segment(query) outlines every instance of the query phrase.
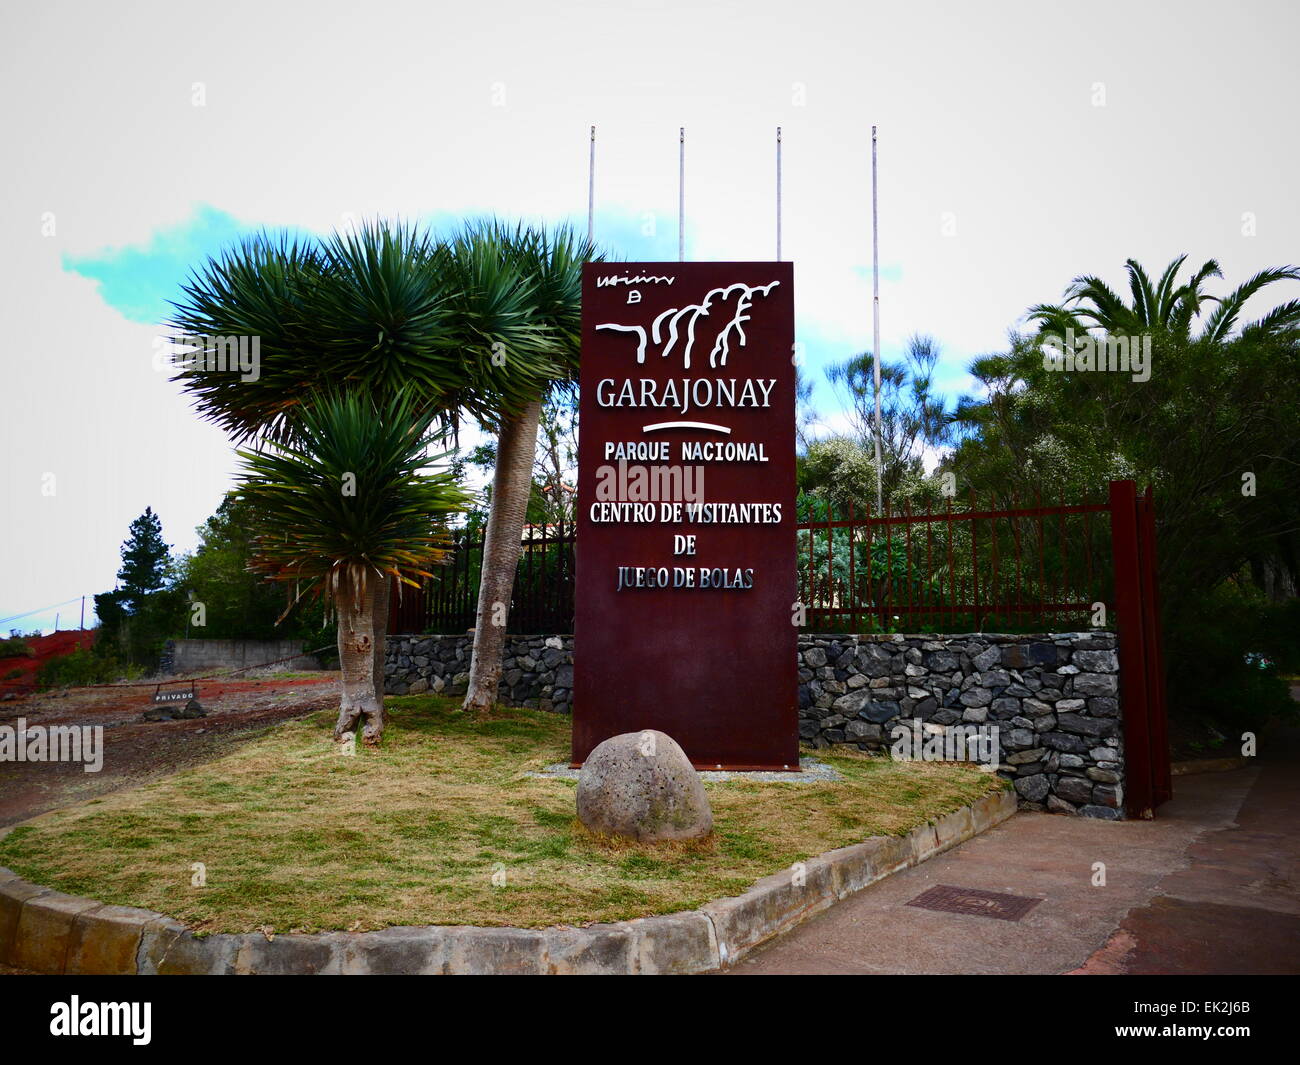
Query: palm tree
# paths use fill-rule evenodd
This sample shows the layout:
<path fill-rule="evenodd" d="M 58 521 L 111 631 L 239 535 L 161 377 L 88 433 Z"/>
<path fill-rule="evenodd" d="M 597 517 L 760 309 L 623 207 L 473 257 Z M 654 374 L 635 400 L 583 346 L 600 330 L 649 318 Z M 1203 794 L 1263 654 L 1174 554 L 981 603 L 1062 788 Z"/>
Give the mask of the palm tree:
<path fill-rule="evenodd" d="M 232 496 L 257 518 L 251 568 L 270 579 L 295 582 L 298 599 L 310 594 L 331 598 L 336 611 L 342 688 L 336 739 L 364 724 L 363 741 L 378 746 L 384 726 L 382 695 L 383 630 L 391 578 L 412 586 L 447 554 L 446 517 L 463 509 L 469 498 L 456 485 L 452 472 L 427 473 L 436 410 L 417 411 L 409 391 L 401 390 L 377 408 L 356 392 L 315 397 L 299 405 L 288 439 L 268 442 L 263 450 L 240 450 L 240 475 Z"/>
<path fill-rule="evenodd" d="M 536 435 L 537 405 L 552 381 L 572 376 L 577 357 L 581 262 L 592 257 L 590 246 L 563 229 L 552 233 L 490 221 L 468 225 L 451 241 L 437 241 L 415 226 L 377 222 L 318 241 L 258 234 L 200 268 L 185 285 L 170 324 L 185 337 L 259 337 L 261 361 L 255 377 L 206 363 L 182 365 L 177 376 L 203 414 L 241 441 L 291 439 L 303 404 L 319 391 L 354 391 L 379 406 L 401 388 L 409 388 L 414 406 L 453 430 L 465 416 L 501 433 L 484 571 L 485 644 L 476 648 L 476 671 L 500 669 L 500 651 L 506 618 L 530 481 L 518 473 L 526 455 L 529 468 Z M 386 616 L 377 617 L 376 653 L 381 653 Z M 470 692 L 496 691 L 492 684 L 471 683 Z"/>
<path fill-rule="evenodd" d="M 512 232 L 492 222 L 470 228 L 451 248 L 455 288 L 464 302 L 458 305 L 459 320 L 473 322 L 506 291 L 525 300 L 528 307 L 527 362 L 546 370 L 520 386 L 521 400 L 510 397 L 486 423 L 497 429 L 498 439 L 489 518 L 487 523 L 469 682 L 463 709 L 485 711 L 497 702 L 504 640 L 514 582 L 521 551 L 523 526 L 531 491 L 540 415 L 548 390 L 570 386 L 576 374 L 580 345 L 581 264 L 596 258 L 594 247 L 565 227 L 555 230 L 515 228 Z M 498 351 L 509 361 L 516 355 L 508 344 Z"/>
<path fill-rule="evenodd" d="M 1246 300 L 1268 285 L 1282 280 L 1300 280 L 1300 269 L 1290 266 L 1270 268 L 1260 271 L 1224 298 L 1204 294 L 1202 284 L 1210 277 L 1223 277 L 1217 261 L 1209 260 L 1184 283 L 1177 284 L 1177 275 L 1186 259 L 1185 254 L 1173 259 L 1155 285 L 1143 267 L 1132 258 L 1125 261 L 1132 301 L 1129 305 L 1097 276 L 1089 275 L 1078 276 L 1066 289 L 1064 304 L 1038 304 L 1030 308 L 1027 319 L 1039 323 L 1040 333 L 1064 337 L 1068 328 L 1080 333 L 1093 326 L 1111 334 L 1128 335 L 1154 331 L 1167 332 L 1182 340 L 1197 340 L 1217 345 L 1230 337 Z M 1242 335 L 1275 335 L 1300 328 L 1300 300 L 1292 300 L 1278 306 L 1262 318 L 1243 327 Z M 1216 305 L 1199 334 L 1193 337 L 1190 328 L 1208 302 Z"/>
<path fill-rule="evenodd" d="M 434 411 L 441 424 L 454 426 L 472 380 L 456 347 L 437 265 L 443 253 L 439 245 L 413 226 L 376 224 L 321 240 L 257 233 L 199 267 L 184 286 L 169 323 L 188 344 L 196 338 L 257 337 L 259 358 L 255 374 L 240 373 L 214 359 L 183 360 L 175 377 L 192 396 L 201 415 L 231 434 L 236 443 L 292 440 L 304 404 L 320 393 L 355 392 L 368 397 L 377 408 L 405 386 L 421 399 L 420 409 Z M 376 621 L 375 653 L 381 663 L 387 615 L 382 611 Z M 375 699 L 382 703 L 382 669 L 376 672 Z"/>

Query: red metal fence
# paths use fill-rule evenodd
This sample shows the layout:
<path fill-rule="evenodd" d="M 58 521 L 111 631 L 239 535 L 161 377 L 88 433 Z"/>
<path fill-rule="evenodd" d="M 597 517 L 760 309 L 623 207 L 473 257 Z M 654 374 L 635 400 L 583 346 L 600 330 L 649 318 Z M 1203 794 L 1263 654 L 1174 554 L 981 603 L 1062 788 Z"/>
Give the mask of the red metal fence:
<path fill-rule="evenodd" d="M 797 532 L 800 598 L 809 631 L 902 632 L 1044 631 L 1104 626 L 1112 595 L 1108 550 L 1108 502 L 1044 504 L 1040 496 L 1025 504 L 1013 497 L 980 503 L 973 495 L 964 500 L 946 499 L 942 504 L 865 514 L 813 502 Z"/>

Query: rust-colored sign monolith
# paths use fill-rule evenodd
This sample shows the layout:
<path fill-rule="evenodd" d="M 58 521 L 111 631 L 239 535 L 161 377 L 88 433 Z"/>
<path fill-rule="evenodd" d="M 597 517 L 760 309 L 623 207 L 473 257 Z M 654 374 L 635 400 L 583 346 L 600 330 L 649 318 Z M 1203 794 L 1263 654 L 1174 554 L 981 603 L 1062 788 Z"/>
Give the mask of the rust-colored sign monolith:
<path fill-rule="evenodd" d="M 793 271 L 790 263 L 590 263 L 584 270 L 576 553 L 573 761 L 580 764 L 598 743 L 614 735 L 655 728 L 675 738 L 697 768 L 798 768 L 796 628 Z"/>

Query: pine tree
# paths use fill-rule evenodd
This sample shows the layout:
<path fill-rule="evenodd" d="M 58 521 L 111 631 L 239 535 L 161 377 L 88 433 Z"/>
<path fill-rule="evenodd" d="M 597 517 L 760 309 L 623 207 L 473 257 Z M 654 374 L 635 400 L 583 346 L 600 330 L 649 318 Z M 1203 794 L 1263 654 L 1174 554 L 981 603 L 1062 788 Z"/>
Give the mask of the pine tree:
<path fill-rule="evenodd" d="M 148 506 L 145 512 L 131 523 L 128 538 L 121 547 L 122 566 L 117 575 L 123 604 L 130 613 L 136 613 L 142 605 L 146 596 L 161 589 L 166 582 L 169 548 L 163 539 L 161 521 Z"/>

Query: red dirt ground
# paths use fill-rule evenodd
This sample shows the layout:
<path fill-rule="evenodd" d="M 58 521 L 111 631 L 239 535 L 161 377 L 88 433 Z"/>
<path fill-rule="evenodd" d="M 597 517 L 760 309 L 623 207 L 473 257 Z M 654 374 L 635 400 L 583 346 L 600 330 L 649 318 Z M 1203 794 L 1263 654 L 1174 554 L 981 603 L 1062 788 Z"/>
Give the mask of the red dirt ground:
<path fill-rule="evenodd" d="M 35 676 L 38 669 L 50 658 L 70 653 L 79 648 L 88 648 L 93 644 L 97 630 L 63 630 L 43 637 L 23 639 L 35 652 L 35 657 L 21 656 L 0 658 L 0 697 L 9 692 L 22 693 L 35 691 Z M 5 679 L 6 675 L 15 670 L 22 671 L 18 678 Z"/>

